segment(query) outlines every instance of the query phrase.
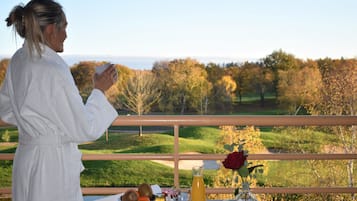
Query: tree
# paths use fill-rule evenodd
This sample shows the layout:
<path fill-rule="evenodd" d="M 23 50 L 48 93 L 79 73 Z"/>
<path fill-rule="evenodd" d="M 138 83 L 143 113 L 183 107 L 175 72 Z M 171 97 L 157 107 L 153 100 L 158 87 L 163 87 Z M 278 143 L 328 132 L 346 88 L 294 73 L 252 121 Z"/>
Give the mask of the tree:
<path fill-rule="evenodd" d="M 149 112 L 153 104 L 157 102 L 160 98 L 160 93 L 156 85 L 156 81 L 154 75 L 149 71 L 141 71 L 139 70 L 134 72 L 134 75 L 128 79 L 126 85 L 124 85 L 124 90 L 122 94 L 124 96 L 125 100 L 124 104 L 127 109 L 135 113 L 140 116 L 141 115 Z M 139 136 L 142 136 L 142 126 L 140 126 Z"/>
<path fill-rule="evenodd" d="M 200 114 L 207 114 L 208 112 L 209 99 L 212 89 L 212 85 L 208 80 L 204 79 L 200 79 L 199 96 L 200 103 L 199 106 L 199 110 Z"/>
<path fill-rule="evenodd" d="M 296 69 L 300 66 L 299 64 L 299 60 L 296 59 L 294 55 L 286 53 L 281 50 L 278 50 L 269 55 L 265 58 L 263 60 L 265 67 L 271 70 L 273 74 L 273 84 L 274 90 L 276 94 L 276 97 L 278 97 L 278 92 L 277 87 L 278 89 L 278 81 L 280 80 L 279 75 L 279 71 L 283 70 L 284 71 L 291 69 Z"/>
<path fill-rule="evenodd" d="M 5 78 L 7 68 L 9 64 L 9 61 L 11 60 L 7 59 L 2 59 L 0 62 L 0 87 L 1 85 L 1 84 Z"/>
<path fill-rule="evenodd" d="M 245 150 L 249 151 L 249 153 L 258 153 L 265 150 L 265 148 L 261 141 L 260 136 L 260 131 L 253 126 L 248 126 L 244 128 L 238 128 L 234 126 L 222 126 L 221 128 L 220 139 L 218 143 L 218 151 L 220 146 L 223 150 L 223 146 L 227 144 L 230 145 L 234 143 L 239 144 L 243 141 L 245 142 L 244 146 Z M 235 188 L 240 187 L 241 181 L 234 179 L 237 173 L 229 169 L 224 168 L 224 166 L 220 166 L 220 167 L 217 171 L 217 175 L 215 176 L 214 181 L 213 187 L 230 187 Z M 248 161 L 253 163 L 251 165 L 264 164 L 264 171 L 266 175 L 267 170 L 266 161 Z M 251 186 L 256 186 L 256 179 L 254 178 L 255 172 L 250 175 L 253 177 L 251 181 Z M 219 199 L 226 199 L 230 197 L 220 195 Z M 229 196 L 233 195 L 233 193 Z"/>
<path fill-rule="evenodd" d="M 357 114 L 357 103 L 356 99 L 357 93 L 357 59 L 352 59 L 346 60 L 342 58 L 341 60 L 334 60 L 327 58 L 318 61 L 319 67 L 322 77 L 321 99 L 310 109 L 312 114 L 329 115 L 351 115 L 353 116 Z M 343 147 L 344 153 L 355 154 L 357 153 L 357 146 L 356 142 L 357 134 L 357 130 L 355 125 L 348 127 L 342 126 L 338 126 L 330 128 L 332 132 L 338 135 Z M 353 188 L 356 182 L 354 178 L 354 161 L 350 160 L 347 165 L 348 181 L 348 185 Z M 351 199 L 355 200 L 355 195 L 353 194 Z"/>
<path fill-rule="evenodd" d="M 225 75 L 221 77 L 221 79 L 216 83 L 217 91 L 216 96 L 219 97 L 220 101 L 223 105 L 224 110 L 226 110 L 227 107 L 232 105 L 233 99 L 235 97 L 235 93 L 234 93 L 237 87 L 237 85 L 236 83 L 230 75 Z"/>
<path fill-rule="evenodd" d="M 207 83 L 207 75 L 204 68 L 203 64 L 198 63 L 197 61 L 189 58 L 185 59 L 177 59 L 167 62 L 161 62 L 154 64 L 153 72 L 159 81 L 159 84 L 162 91 L 162 98 L 159 104 L 161 109 L 167 111 L 173 112 L 178 111 L 182 114 L 184 114 L 186 110 L 193 110 L 200 111 L 202 101 L 207 93 L 202 88 L 210 85 Z"/>
<path fill-rule="evenodd" d="M 312 104 L 316 103 L 320 97 L 320 91 L 322 83 L 321 76 L 320 72 L 317 66 L 317 62 L 309 61 L 300 69 L 279 70 L 279 74 L 280 80 L 279 79 L 278 90 L 279 92 L 278 101 L 281 106 L 286 109 L 292 114 L 298 114 L 301 108 L 308 108 Z"/>
<path fill-rule="evenodd" d="M 223 67 L 221 67 L 218 65 L 213 63 L 209 63 L 205 68 L 207 75 L 208 82 L 211 83 L 211 86 L 209 99 L 213 108 L 216 109 L 219 107 L 224 107 L 224 106 L 221 88 L 222 87 L 219 83 L 221 79 L 226 73 Z"/>
<path fill-rule="evenodd" d="M 214 63 L 208 63 L 205 68 L 205 69 L 207 73 L 207 79 L 213 84 L 215 84 L 225 73 L 224 69 L 218 65 Z"/>
<path fill-rule="evenodd" d="M 174 111 L 174 106 L 173 102 L 175 98 L 174 97 L 173 93 L 174 94 L 173 90 L 170 90 L 170 83 L 171 85 L 170 74 L 169 61 L 159 61 L 154 63 L 152 71 L 153 75 L 154 74 L 158 84 L 158 88 L 160 88 L 161 92 L 161 98 L 158 104 L 161 111 L 171 112 Z"/>
<path fill-rule="evenodd" d="M 81 96 L 83 100 L 87 100 L 88 97 L 93 89 L 93 76 L 95 72 L 95 66 L 98 66 L 103 63 L 93 62 L 84 62 L 84 61 L 75 65 L 71 68 L 71 72 L 76 84 Z"/>
<path fill-rule="evenodd" d="M 133 70 L 132 70 L 125 66 L 119 64 L 115 64 L 115 68 L 117 69 L 118 73 L 118 79 L 116 83 L 110 88 L 106 91 L 106 96 L 110 102 L 116 109 L 123 109 L 125 108 L 124 104 L 123 104 L 125 100 L 123 98 L 120 94 L 124 93 L 125 88 L 127 81 L 128 83 L 129 78 L 133 76 Z"/>
<path fill-rule="evenodd" d="M 264 107 L 265 103 L 265 97 L 266 93 L 272 90 L 273 75 L 270 69 L 266 68 L 261 62 L 247 62 L 242 65 L 240 73 L 241 80 L 241 89 L 242 93 L 250 93 L 254 92 L 258 94 L 260 98 L 260 104 L 263 108 Z"/>
<path fill-rule="evenodd" d="M 245 78 L 243 72 L 242 74 L 242 70 L 241 66 L 235 63 L 230 63 L 232 64 L 228 64 L 226 68 L 224 69 L 225 73 L 225 75 L 230 75 L 236 84 L 236 89 L 234 90 L 235 94 L 236 98 L 237 96 L 240 104 L 242 100 L 243 89 L 244 91 L 243 84 Z"/>

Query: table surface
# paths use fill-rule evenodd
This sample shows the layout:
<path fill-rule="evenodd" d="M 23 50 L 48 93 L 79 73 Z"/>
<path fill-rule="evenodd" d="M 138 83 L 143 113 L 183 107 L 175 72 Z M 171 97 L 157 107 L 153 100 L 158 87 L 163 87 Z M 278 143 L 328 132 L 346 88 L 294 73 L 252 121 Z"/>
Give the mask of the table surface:
<path fill-rule="evenodd" d="M 105 197 L 103 196 L 84 196 L 84 201 L 94 201 L 98 199 Z"/>
<path fill-rule="evenodd" d="M 103 198 L 106 196 L 84 196 L 84 201 L 97 201 L 95 200 Z M 206 200 L 209 201 L 223 201 L 221 200 Z"/>

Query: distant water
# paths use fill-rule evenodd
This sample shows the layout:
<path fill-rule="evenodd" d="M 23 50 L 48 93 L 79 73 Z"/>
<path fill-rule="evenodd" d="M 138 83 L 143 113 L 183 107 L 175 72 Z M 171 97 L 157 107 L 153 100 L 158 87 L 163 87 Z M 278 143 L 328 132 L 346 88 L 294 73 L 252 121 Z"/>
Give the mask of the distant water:
<path fill-rule="evenodd" d="M 120 64 L 128 67 L 134 69 L 152 69 L 153 65 L 156 61 L 160 61 L 164 59 L 149 57 L 130 57 L 110 56 L 105 56 L 87 55 L 89 56 L 83 55 L 62 55 L 63 59 L 67 62 L 67 64 L 71 66 L 80 62 L 81 61 L 105 61 L 110 62 L 114 64 Z"/>
<path fill-rule="evenodd" d="M 133 56 L 129 57 L 121 56 L 107 56 L 87 55 L 89 56 L 83 55 L 62 55 L 67 64 L 71 66 L 82 61 L 105 61 L 126 66 L 132 69 L 144 69 L 151 70 L 155 62 L 164 61 L 169 61 L 175 59 L 184 59 L 188 57 L 183 58 L 179 57 L 178 58 L 160 57 L 142 57 L 138 56 L 138 57 Z M 189 57 L 195 59 L 199 62 L 206 64 L 212 62 L 220 65 L 229 63 L 233 62 L 238 63 L 244 61 L 238 59 L 214 57 Z"/>
<path fill-rule="evenodd" d="M 128 57 L 124 56 L 112 56 L 90 55 L 67 55 L 63 54 L 62 57 L 70 67 L 82 61 L 105 61 L 110 62 L 116 64 L 120 64 L 132 69 L 142 69 L 151 70 L 155 62 L 164 61 L 169 61 L 175 59 L 184 59 L 188 57 L 183 58 L 179 57 L 175 58 L 163 57 L 143 57 L 137 56 L 139 57 L 132 56 Z M 195 59 L 199 62 L 205 64 L 212 62 L 216 64 L 221 65 L 234 62 L 234 63 L 238 63 L 248 61 L 248 59 L 236 59 L 232 58 L 212 57 L 189 57 Z M 4 58 L 10 58 L 10 56 L 0 55 L 0 60 Z M 255 59 L 249 59 L 251 61 Z"/>

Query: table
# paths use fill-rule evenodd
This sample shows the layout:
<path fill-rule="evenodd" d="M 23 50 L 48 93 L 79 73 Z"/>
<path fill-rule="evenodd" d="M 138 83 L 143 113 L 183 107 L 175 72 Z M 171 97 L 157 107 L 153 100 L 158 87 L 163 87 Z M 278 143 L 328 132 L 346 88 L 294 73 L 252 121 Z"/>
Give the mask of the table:
<path fill-rule="evenodd" d="M 105 197 L 108 197 L 106 196 L 84 196 L 84 201 L 95 201 L 99 199 L 101 199 Z M 221 200 L 206 200 L 209 201 L 223 201 Z"/>
<path fill-rule="evenodd" d="M 84 196 L 84 201 L 98 201 L 96 200 L 101 201 L 120 201 L 119 199 L 122 194 L 116 194 L 116 195 L 100 196 Z"/>
<path fill-rule="evenodd" d="M 98 199 L 104 198 L 104 196 L 84 196 L 84 201 L 94 201 Z"/>

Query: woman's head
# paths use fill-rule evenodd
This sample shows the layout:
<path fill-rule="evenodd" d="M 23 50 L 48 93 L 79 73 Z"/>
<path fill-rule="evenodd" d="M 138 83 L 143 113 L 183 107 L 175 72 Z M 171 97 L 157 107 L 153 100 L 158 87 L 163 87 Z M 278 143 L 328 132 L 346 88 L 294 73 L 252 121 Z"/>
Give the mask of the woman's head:
<path fill-rule="evenodd" d="M 47 45 L 55 51 L 59 52 L 63 52 L 63 42 L 66 37 L 66 31 L 67 21 L 61 5 L 51 0 L 32 0 L 24 6 L 22 5 L 15 6 L 11 12 L 6 20 L 8 26 L 13 26 L 16 31 L 20 36 L 26 40 L 29 46 L 31 54 L 35 50 L 40 54 L 42 53 L 41 44 L 42 43 Z"/>

